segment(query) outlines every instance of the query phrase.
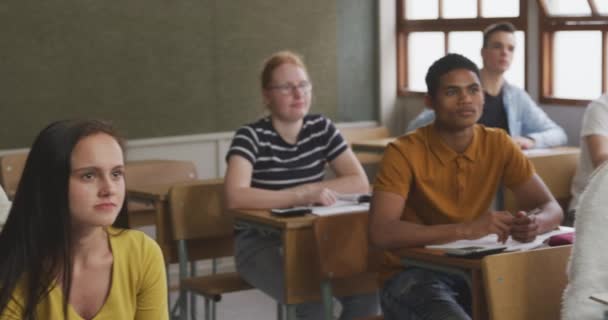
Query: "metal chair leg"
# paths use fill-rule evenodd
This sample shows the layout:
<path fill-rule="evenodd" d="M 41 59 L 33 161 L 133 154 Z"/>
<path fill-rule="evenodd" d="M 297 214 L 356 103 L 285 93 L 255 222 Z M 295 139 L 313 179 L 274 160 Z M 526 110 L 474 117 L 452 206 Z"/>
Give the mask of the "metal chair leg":
<path fill-rule="evenodd" d="M 216 320 L 217 316 L 217 305 L 215 301 L 212 301 L 211 304 L 211 314 L 212 320 Z M 212 271 L 211 269 L 212 274 L 216 274 L 217 272 L 217 259 L 212 257 L 211 266 Z"/>
<path fill-rule="evenodd" d="M 284 320 L 283 304 L 277 302 L 277 320 Z"/>
<path fill-rule="evenodd" d="M 205 298 L 205 320 L 210 320 L 211 318 L 210 306 L 210 302 L 209 299 Z"/>
<path fill-rule="evenodd" d="M 296 320 L 296 305 L 290 304 L 288 305 L 286 305 L 286 320 Z"/>
<path fill-rule="evenodd" d="M 187 320 L 188 311 L 188 307 L 187 292 L 184 290 L 180 289 L 179 297 L 178 298 L 178 302 L 180 306 L 179 309 L 179 319 L 182 320 Z"/>
<path fill-rule="evenodd" d="M 212 320 L 216 320 L 217 318 L 217 303 L 214 301 L 213 300 L 211 304 Z"/>
<path fill-rule="evenodd" d="M 321 290 L 324 312 L 324 319 L 327 320 L 333 320 L 333 298 L 331 285 L 330 281 L 326 280 L 325 280 L 321 282 Z"/>
<path fill-rule="evenodd" d="M 192 320 L 196 320 L 197 318 L 196 296 L 198 296 L 194 293 L 190 292 L 189 294 L 190 302 L 190 312 L 191 318 Z M 196 277 L 197 271 L 197 265 L 196 261 L 191 261 L 190 264 L 190 276 L 192 277 Z"/>

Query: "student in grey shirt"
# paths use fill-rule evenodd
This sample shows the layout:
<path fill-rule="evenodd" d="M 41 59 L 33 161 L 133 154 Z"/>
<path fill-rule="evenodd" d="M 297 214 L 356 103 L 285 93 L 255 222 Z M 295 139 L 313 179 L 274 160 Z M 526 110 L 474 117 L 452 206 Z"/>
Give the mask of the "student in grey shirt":
<path fill-rule="evenodd" d="M 550 119 L 542 109 L 541 110 L 525 91 L 508 83 L 504 78 L 504 74 L 508 69 L 512 61 L 515 46 L 514 27 L 511 23 L 499 23 L 489 26 L 484 32 L 483 46 L 481 52 L 484 67 L 480 70 L 485 101 L 482 116 L 477 123 L 490 127 L 495 127 L 504 129 L 522 149 L 553 147 L 567 144 L 567 137 L 563 129 Z M 409 124 L 407 131 L 411 131 L 434 121 L 435 115 L 432 110 L 427 109 L 420 114 Z"/>

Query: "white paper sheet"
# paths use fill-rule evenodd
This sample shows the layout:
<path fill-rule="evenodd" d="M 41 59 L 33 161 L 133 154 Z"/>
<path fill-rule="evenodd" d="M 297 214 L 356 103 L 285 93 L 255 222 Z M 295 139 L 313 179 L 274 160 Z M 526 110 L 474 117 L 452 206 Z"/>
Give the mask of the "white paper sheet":
<path fill-rule="evenodd" d="M 567 233 L 574 231 L 574 228 L 568 227 L 560 226 L 558 230 L 551 231 L 536 237 L 534 241 L 527 243 L 518 242 L 510 237 L 505 244 L 498 242 L 498 237 L 494 234 L 488 235 L 479 239 L 473 240 L 461 240 L 439 245 L 432 245 L 426 246 L 426 248 L 433 249 L 446 249 L 461 248 L 475 246 L 487 247 L 489 248 L 499 246 L 507 246 L 506 251 L 511 251 L 528 250 L 536 248 L 543 245 L 543 242 L 551 236 Z"/>
<path fill-rule="evenodd" d="M 324 216 L 349 213 L 355 212 L 369 211 L 369 203 L 363 203 L 359 204 L 353 201 L 337 200 L 333 205 L 329 206 L 312 206 L 312 213 L 320 216 Z"/>

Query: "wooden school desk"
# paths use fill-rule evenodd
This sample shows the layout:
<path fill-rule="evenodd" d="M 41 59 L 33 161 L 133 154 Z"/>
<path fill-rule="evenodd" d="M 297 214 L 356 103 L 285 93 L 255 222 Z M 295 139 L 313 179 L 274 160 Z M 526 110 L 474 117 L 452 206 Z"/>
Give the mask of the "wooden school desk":
<path fill-rule="evenodd" d="M 528 310 L 536 308 L 529 305 L 539 303 L 539 299 L 531 299 L 532 295 L 536 298 L 544 293 L 547 298 L 551 296 L 553 301 L 533 310 L 534 317 L 517 317 L 511 319 L 548 319 L 542 315 L 559 313 L 561 291 L 565 286 L 566 266 L 571 246 L 564 246 L 490 255 L 483 258 L 470 259 L 445 256 L 443 250 L 416 248 L 399 249 L 392 251 L 401 258 L 404 266 L 414 266 L 463 276 L 471 288 L 472 306 L 472 320 L 495 319 L 497 314 L 507 315 L 504 319 L 509 319 L 507 312 L 513 312 L 513 303 L 520 304 L 519 308 L 514 309 Z M 538 278 L 542 281 L 528 281 L 526 277 Z M 493 272 L 484 272 L 484 268 Z M 553 281 L 547 277 L 556 277 Z"/>
<path fill-rule="evenodd" d="M 573 154 L 573 153 L 578 154 L 581 150 L 576 147 L 565 146 L 561 147 L 537 149 L 524 150 L 524 154 L 529 158 L 539 159 L 555 157 L 555 156 Z M 365 151 L 370 152 L 383 153 L 388 144 L 394 141 L 398 137 L 391 137 L 387 138 L 373 139 L 353 141 L 352 144 L 353 151 Z"/>
<path fill-rule="evenodd" d="M 354 152 L 372 152 L 382 154 L 384 150 L 388 144 L 396 139 L 396 137 L 387 137 L 389 138 L 370 139 L 362 140 L 358 140 L 352 141 L 351 145 Z"/>
<path fill-rule="evenodd" d="M 171 233 L 168 204 L 168 193 L 171 185 L 165 184 L 158 185 L 154 185 L 130 187 L 127 188 L 127 195 L 129 200 L 148 204 L 153 206 L 156 213 L 155 217 L 156 235 L 156 239 L 165 257 L 166 263 L 175 260 L 177 256 L 173 244 Z"/>
<path fill-rule="evenodd" d="M 482 266 L 482 259 L 478 258 L 474 259 L 451 257 L 445 256 L 443 250 L 419 248 L 406 248 L 404 249 L 397 249 L 392 252 L 400 257 L 403 265 L 411 267 L 418 267 L 462 276 L 467 282 L 471 290 L 472 306 L 472 320 L 483 320 L 488 319 L 488 314 L 483 287 Z"/>
<path fill-rule="evenodd" d="M 129 200 L 140 202 L 153 205 L 156 212 L 155 218 L 156 236 L 156 240 L 160 247 L 164 255 L 166 264 L 174 263 L 178 262 L 177 248 L 174 240 L 171 226 L 170 213 L 168 199 L 169 190 L 175 183 L 170 184 L 161 184 L 142 186 L 127 187 L 127 193 Z M 206 244 L 202 243 L 194 248 L 190 253 L 191 256 L 200 259 L 206 259 L 207 256 L 212 256 L 218 251 L 225 251 L 230 249 L 233 244 L 232 239 L 223 239 L 220 241 L 214 238 L 213 243 Z M 192 184 L 209 182 L 216 184 L 217 180 L 194 180 L 183 183 L 188 184 Z"/>
<path fill-rule="evenodd" d="M 287 319 L 295 319 L 295 304 L 314 301 L 321 301 L 320 287 L 321 279 L 319 269 L 319 259 L 313 230 L 313 226 L 316 216 L 311 214 L 297 217 L 281 218 L 271 215 L 268 210 L 235 210 L 231 212 L 237 221 L 250 225 L 254 227 L 281 233 L 283 245 L 284 281 L 285 285 L 284 300 L 287 307 Z M 371 292 L 376 289 L 376 278 L 370 277 L 370 284 L 346 282 L 335 286 L 333 292 L 337 295 L 348 295 Z"/>

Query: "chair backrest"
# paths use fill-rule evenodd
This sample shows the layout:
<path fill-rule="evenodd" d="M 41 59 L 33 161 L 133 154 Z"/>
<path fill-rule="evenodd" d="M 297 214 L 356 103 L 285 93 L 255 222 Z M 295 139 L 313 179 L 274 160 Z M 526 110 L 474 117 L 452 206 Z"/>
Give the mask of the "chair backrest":
<path fill-rule="evenodd" d="M 350 277 L 367 271 L 368 267 L 368 215 L 367 211 L 362 213 L 323 216 L 316 219 L 314 223 L 314 230 L 316 243 L 319 256 L 319 261 L 321 277 L 327 279 L 332 279 Z"/>
<path fill-rule="evenodd" d="M 573 148 L 568 148 L 561 152 L 555 152 L 554 154 L 533 156 L 528 157 L 534 166 L 537 174 L 542 179 L 558 202 L 562 208 L 566 212 L 571 198 L 570 187 L 576 168 L 580 151 Z M 513 195 L 508 189 L 505 193 L 505 210 L 516 211 L 518 207 Z"/>
<path fill-rule="evenodd" d="M 608 163 L 605 163 L 594 171 L 586 188 L 581 197 L 574 224 L 576 232 L 576 238 L 574 243 L 568 271 L 569 282 L 564 295 L 562 315 L 562 320 L 589 319 L 600 319 L 604 311 L 608 310 L 606 306 L 589 299 L 591 295 L 608 292 L 608 251 L 604 248 L 608 242 L 608 234 L 605 229 L 608 224 L 606 208 L 608 208 Z"/>
<path fill-rule="evenodd" d="M 523 320 L 552 320 L 559 319 L 560 315 L 562 293 L 567 283 L 566 271 L 568 260 L 572 246 L 565 246 L 487 256 L 482 261 L 482 270 L 490 319 L 497 320 L 510 320 L 514 319 Z"/>
<path fill-rule="evenodd" d="M 381 127 L 359 128 L 354 127 L 350 128 L 345 128 L 339 129 L 350 147 L 353 141 L 389 138 L 390 136 L 390 132 L 386 127 L 380 126 Z M 358 151 L 354 153 L 356 157 L 362 165 L 377 165 L 381 160 L 383 155 L 373 152 Z M 374 178 L 375 175 L 375 170 L 369 169 L 369 175 Z"/>
<path fill-rule="evenodd" d="M 341 128 L 340 131 L 349 144 L 354 141 L 361 140 L 365 140 L 386 138 L 390 137 L 390 132 L 386 127 L 381 126 L 377 127 L 371 127 L 365 128 L 353 127 Z"/>
<path fill-rule="evenodd" d="M 194 163 L 190 161 L 174 160 L 137 160 L 130 161 L 125 164 L 126 181 L 127 187 L 163 184 L 169 184 L 194 180 L 197 179 L 197 172 Z"/>
<path fill-rule="evenodd" d="M 213 180 L 201 180 L 194 182 L 174 185 L 170 190 L 169 195 L 169 204 L 171 216 L 171 221 L 174 240 L 190 240 L 229 237 L 233 236 L 233 220 L 231 216 L 225 212 L 223 198 L 223 179 L 215 179 Z"/>
<path fill-rule="evenodd" d="M 0 176 L 0 182 L 7 195 L 9 199 L 13 198 L 17 190 L 18 185 L 28 156 L 28 152 L 23 152 L 19 153 L 9 154 L 0 157 L 0 165 L 1 169 Z"/>

